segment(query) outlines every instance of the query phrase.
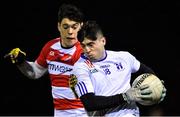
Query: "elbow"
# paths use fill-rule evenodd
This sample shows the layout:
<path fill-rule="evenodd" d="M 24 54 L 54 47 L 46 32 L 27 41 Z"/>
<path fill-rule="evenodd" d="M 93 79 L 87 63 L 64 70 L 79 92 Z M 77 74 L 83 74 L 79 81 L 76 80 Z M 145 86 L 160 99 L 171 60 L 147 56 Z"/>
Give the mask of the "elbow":
<path fill-rule="evenodd" d="M 95 101 L 94 94 L 90 93 L 88 94 L 86 94 L 80 97 L 82 104 L 83 102 L 84 107 L 86 110 L 86 111 L 90 112 L 88 111 L 93 111 L 97 110 L 97 103 Z"/>
<path fill-rule="evenodd" d="M 31 79 L 35 80 L 40 78 L 41 77 L 37 74 L 35 73 L 37 72 L 32 71 L 28 71 L 27 74 L 24 74 L 30 79 Z"/>
<path fill-rule="evenodd" d="M 95 111 L 96 110 L 95 105 L 94 107 L 92 103 L 86 104 L 88 103 L 84 104 L 83 102 L 84 107 L 86 110 L 86 111 L 90 112 L 91 111 Z"/>
<path fill-rule="evenodd" d="M 26 73 L 28 74 L 24 74 L 30 79 L 34 79 L 33 80 L 37 79 L 35 73 L 30 71 L 28 72 Z"/>

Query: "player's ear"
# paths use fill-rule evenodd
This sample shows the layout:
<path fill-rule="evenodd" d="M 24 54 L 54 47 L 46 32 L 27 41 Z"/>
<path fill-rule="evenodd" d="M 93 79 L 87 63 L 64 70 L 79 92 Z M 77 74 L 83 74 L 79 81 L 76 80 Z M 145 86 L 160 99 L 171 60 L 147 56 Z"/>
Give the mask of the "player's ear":
<path fill-rule="evenodd" d="M 82 28 L 83 24 L 83 22 L 81 22 L 80 25 L 80 30 Z"/>
<path fill-rule="evenodd" d="M 106 44 L 106 38 L 104 37 L 102 37 L 102 41 L 105 46 Z"/>
<path fill-rule="evenodd" d="M 60 22 L 58 22 L 57 27 L 60 33 L 61 28 L 60 30 L 60 24 L 61 26 Z"/>

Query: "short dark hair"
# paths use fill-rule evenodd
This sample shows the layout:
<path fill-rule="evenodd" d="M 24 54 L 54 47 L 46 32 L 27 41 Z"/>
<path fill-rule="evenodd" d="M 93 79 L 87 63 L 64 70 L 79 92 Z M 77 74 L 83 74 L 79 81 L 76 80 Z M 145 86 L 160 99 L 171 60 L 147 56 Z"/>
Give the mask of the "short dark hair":
<path fill-rule="evenodd" d="M 84 39 L 85 38 L 86 38 L 90 39 L 94 41 L 98 39 L 97 38 L 100 36 L 103 36 L 103 33 L 101 27 L 95 22 L 97 21 L 91 20 L 86 22 L 85 22 L 81 29 L 78 33 L 78 39 L 81 43 Z"/>
<path fill-rule="evenodd" d="M 79 22 L 83 22 L 84 18 L 84 15 L 81 10 L 74 5 L 72 4 L 65 4 L 65 3 L 61 5 L 58 12 L 58 22 L 61 22 L 63 18 L 68 18 L 68 19 L 81 23 Z"/>

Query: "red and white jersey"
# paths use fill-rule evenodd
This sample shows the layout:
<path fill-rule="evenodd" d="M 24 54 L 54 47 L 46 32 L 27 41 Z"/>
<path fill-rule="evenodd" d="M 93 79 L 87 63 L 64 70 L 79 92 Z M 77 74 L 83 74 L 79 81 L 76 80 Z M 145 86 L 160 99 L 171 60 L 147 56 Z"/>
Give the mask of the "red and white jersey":
<path fill-rule="evenodd" d="M 36 61 L 39 65 L 45 68 L 48 68 L 48 71 L 50 76 L 52 88 L 52 93 L 54 104 L 55 111 L 55 115 L 60 115 L 65 116 L 67 115 L 69 117 L 69 113 L 70 114 L 73 116 L 79 115 L 80 116 L 84 114 L 86 115 L 83 105 L 80 100 L 81 99 L 76 99 L 72 91 L 69 86 L 69 78 L 72 73 L 74 63 L 78 60 L 81 54 L 82 50 L 79 42 L 76 43 L 74 47 L 67 49 L 61 47 L 60 40 L 61 42 L 60 38 L 56 38 L 56 39 L 49 41 L 43 48 L 39 56 Z M 59 113 L 58 111 L 59 109 Z"/>
<path fill-rule="evenodd" d="M 117 52 L 113 51 L 106 51 L 106 56 L 104 59 L 94 62 L 90 62 L 86 57 L 82 55 L 80 59 L 75 63 L 73 71 L 73 74 L 75 74 L 78 80 L 78 82 L 75 88 L 79 96 L 81 96 L 87 93 L 95 93 L 95 95 L 108 96 L 116 95 L 117 94 L 124 93 L 131 87 L 130 85 L 131 73 L 137 72 L 140 66 L 140 62 L 132 55 L 128 52 L 121 51 Z M 116 117 L 122 116 L 120 117 L 134 116 L 139 114 L 139 112 L 138 108 L 135 103 L 130 103 L 132 104 L 124 103 L 126 104 L 113 108 L 109 108 L 109 110 L 106 109 L 107 113 L 109 113 L 104 116 L 111 116 Z"/>

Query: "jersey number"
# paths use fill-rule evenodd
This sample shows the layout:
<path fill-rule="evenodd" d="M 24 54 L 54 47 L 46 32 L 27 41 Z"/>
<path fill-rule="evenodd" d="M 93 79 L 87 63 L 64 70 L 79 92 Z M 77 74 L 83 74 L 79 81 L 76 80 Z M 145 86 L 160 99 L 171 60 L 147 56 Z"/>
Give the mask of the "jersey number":
<path fill-rule="evenodd" d="M 111 74 L 110 70 L 107 68 L 102 70 L 106 73 L 104 74 L 108 75 Z"/>

